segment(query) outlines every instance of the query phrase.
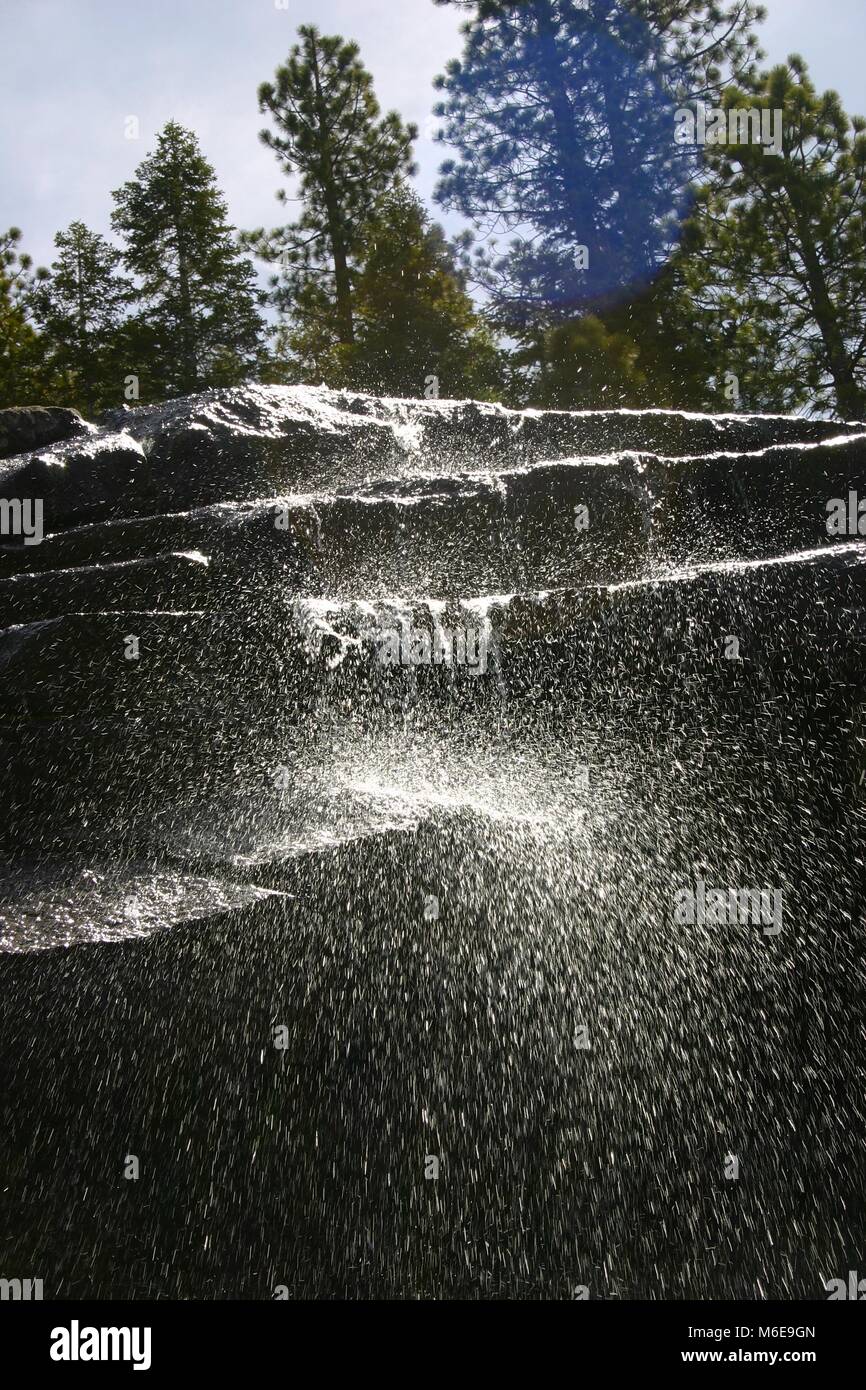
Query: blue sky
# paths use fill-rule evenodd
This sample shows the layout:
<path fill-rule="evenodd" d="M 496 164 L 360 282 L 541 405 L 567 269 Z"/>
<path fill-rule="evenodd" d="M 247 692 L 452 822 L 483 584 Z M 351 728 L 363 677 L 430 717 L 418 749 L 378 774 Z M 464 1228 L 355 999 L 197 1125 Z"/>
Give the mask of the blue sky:
<path fill-rule="evenodd" d="M 264 122 L 257 109 L 256 90 L 286 55 L 302 22 L 358 40 L 383 109 L 395 108 L 423 129 L 417 148 L 418 189 L 429 202 L 443 150 L 422 133 L 434 100 L 432 79 L 460 49 L 460 11 L 425 0 L 287 0 L 287 8 L 276 8 L 283 0 L 0 0 L 4 82 L 0 88 L 0 228 L 18 224 L 24 231 L 24 246 L 40 264 L 52 260 L 54 233 L 77 218 L 108 235 L 112 190 L 129 177 L 152 145 L 155 132 L 172 116 L 196 131 L 228 200 L 231 218 L 237 227 L 278 226 L 283 217 L 273 195 L 282 178 L 274 158 L 256 139 Z M 866 114 L 866 0 L 765 0 L 769 18 L 760 32 L 769 60 L 779 61 L 794 50 L 804 54 L 820 87 L 835 86 L 849 110 Z M 140 139 L 125 139 L 124 122 L 130 114 L 140 118 Z"/>

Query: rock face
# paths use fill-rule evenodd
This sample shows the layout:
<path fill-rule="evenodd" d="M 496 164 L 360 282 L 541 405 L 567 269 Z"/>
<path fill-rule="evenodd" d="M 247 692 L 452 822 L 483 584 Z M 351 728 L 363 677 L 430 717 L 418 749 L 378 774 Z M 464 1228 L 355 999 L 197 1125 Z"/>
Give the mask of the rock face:
<path fill-rule="evenodd" d="M 78 411 L 69 408 L 33 406 L 0 409 L 0 458 L 6 458 L 29 451 L 42 448 L 87 432 L 87 428 Z"/>
<path fill-rule="evenodd" d="M 729 1297 L 822 1298 L 821 1277 L 863 1245 L 861 1106 L 851 1051 L 830 1041 L 855 1035 L 862 986 L 863 658 L 866 641 L 866 539 L 858 533 L 857 499 L 866 497 L 866 425 L 666 412 L 513 412 L 479 403 L 391 401 L 306 388 L 245 388 L 122 412 L 33 443 L 0 466 L 1 879 L 0 1084 L 14 1118 L 0 1132 L 5 1227 L 18 1268 L 32 1267 L 54 1230 L 52 1292 L 99 1297 L 269 1297 L 278 1285 L 295 1295 L 456 1296 Z M 124 1183 L 105 1154 L 137 1152 L 153 1185 Z M 734 917 L 680 910 L 714 887 L 737 905 Z M 846 526 L 827 532 L 832 501 L 845 501 Z M 743 1182 L 724 1182 L 728 1154 L 740 1157 Z"/>

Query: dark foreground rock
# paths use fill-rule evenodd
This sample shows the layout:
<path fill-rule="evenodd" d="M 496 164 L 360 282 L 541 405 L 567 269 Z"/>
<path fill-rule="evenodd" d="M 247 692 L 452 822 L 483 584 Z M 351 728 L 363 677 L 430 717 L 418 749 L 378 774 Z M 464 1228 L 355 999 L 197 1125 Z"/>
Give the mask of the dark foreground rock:
<path fill-rule="evenodd" d="M 827 533 L 827 502 L 866 490 L 866 431 L 856 424 L 647 412 L 517 413 L 471 403 L 382 401 L 321 391 L 250 388 L 110 416 L 97 431 L 13 459 L 1 496 L 44 500 L 44 537 L 33 545 L 10 533 L 0 554 L 0 1096 L 0 1275 L 42 1276 L 47 1296 L 142 1298 L 418 1297 L 771 1298 L 821 1299 L 825 1280 L 855 1268 L 866 1237 L 862 1009 L 866 537 Z M 734 916 L 677 915 L 682 893 L 734 892 Z"/>
<path fill-rule="evenodd" d="M 294 858 L 269 873 L 294 894 L 140 940 L 10 956 L 4 964 L 0 1059 L 5 1107 L 2 1133 L 4 1268 L 44 1270 L 47 1296 L 268 1298 L 282 1285 L 295 1297 L 572 1297 L 581 1285 L 595 1298 L 822 1298 L 822 1281 L 863 1245 L 862 1091 L 852 1083 L 865 1059 L 852 1022 L 862 1010 L 861 938 L 850 835 L 837 801 L 840 761 L 811 769 L 790 737 L 775 760 L 759 738 L 712 744 L 677 740 L 609 751 L 608 809 L 578 831 L 479 821 L 470 811 Z M 671 885 L 690 882 L 697 859 L 708 882 L 726 882 L 731 865 L 786 892 L 783 933 L 767 939 L 756 926 L 690 929 L 671 923 Z M 740 1181 L 725 1182 L 727 1154 L 739 1157 Z M 142 1164 L 137 1182 L 122 1178 L 129 1153 Z M 800 755 L 797 795 L 784 764 Z M 431 1156 L 440 1160 L 438 1181 L 423 1177 Z M 815 828 L 804 835 L 804 798 Z"/>
<path fill-rule="evenodd" d="M 73 437 L 84 435 L 89 431 L 78 410 L 60 407 L 29 406 L 0 409 L 0 459 L 42 448 Z"/>

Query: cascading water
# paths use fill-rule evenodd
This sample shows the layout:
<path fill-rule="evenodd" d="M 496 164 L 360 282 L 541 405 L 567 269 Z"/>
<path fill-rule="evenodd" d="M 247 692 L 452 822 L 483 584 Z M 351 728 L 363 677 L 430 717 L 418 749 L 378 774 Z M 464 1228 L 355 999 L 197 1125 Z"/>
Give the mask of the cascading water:
<path fill-rule="evenodd" d="M 0 1130 L 5 1231 L 21 1269 L 49 1248 L 55 1296 L 145 1298 L 373 1295 L 810 1298 L 864 1246 L 862 1056 L 863 647 L 866 544 L 855 534 L 828 535 L 828 502 L 866 488 L 866 427 L 782 418 L 645 412 L 519 413 L 473 403 L 388 401 L 315 389 L 247 387 L 122 413 L 97 429 L 0 464 L 0 496 L 44 498 L 45 539 L 2 549 L 0 664 L 4 684 L 1 1075 L 10 1119 Z M 140 1183 L 115 1181 L 127 1153 L 141 1159 Z"/>

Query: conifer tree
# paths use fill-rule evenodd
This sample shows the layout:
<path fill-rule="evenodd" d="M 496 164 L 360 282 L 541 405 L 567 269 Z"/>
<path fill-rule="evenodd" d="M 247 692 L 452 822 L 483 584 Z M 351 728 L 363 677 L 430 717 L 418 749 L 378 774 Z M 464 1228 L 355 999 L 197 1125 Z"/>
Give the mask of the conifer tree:
<path fill-rule="evenodd" d="M 47 383 L 41 340 L 33 325 L 33 295 L 47 273 L 43 268 L 34 270 L 31 256 L 18 250 L 22 235 L 20 228 L 12 227 L 0 235 L 0 407 L 45 402 Z"/>
<path fill-rule="evenodd" d="M 140 325 L 145 335 L 146 366 L 150 392 L 162 395 L 186 394 L 207 387 L 241 382 L 257 370 L 263 327 L 258 311 L 254 268 L 237 243 L 212 166 L 201 153 L 195 135 L 171 120 L 158 136 L 155 150 L 141 163 L 134 178 L 115 192 L 114 228 L 125 237 L 124 262 L 139 279 Z"/>
<path fill-rule="evenodd" d="M 866 119 L 847 115 L 836 92 L 817 93 L 803 60 L 796 54 L 745 88 L 726 93 L 725 105 L 782 112 L 782 155 L 767 155 L 758 144 L 721 144 L 707 147 L 708 165 L 717 178 L 704 190 L 704 214 L 699 220 L 700 254 L 691 267 L 695 312 L 712 325 L 719 368 L 732 371 L 745 386 L 748 400 L 757 407 L 831 409 L 852 420 L 866 417 Z"/>
<path fill-rule="evenodd" d="M 364 227 L 363 256 L 355 271 L 353 293 L 355 336 L 349 348 L 340 343 L 338 310 L 333 296 L 321 285 L 311 286 L 295 303 L 292 316 L 280 336 L 281 349 L 293 364 L 293 377 L 382 394 L 408 396 L 440 394 L 452 397 L 487 397 L 502 384 L 502 361 L 492 336 L 464 288 L 463 277 L 441 228 L 430 220 L 417 196 L 403 183 L 382 196 Z"/>
<path fill-rule="evenodd" d="M 441 227 L 431 221 L 418 198 L 404 183 L 382 197 L 365 229 L 367 250 L 356 284 L 358 325 L 353 382 L 367 391 L 416 397 L 432 387 L 447 397 L 488 397 L 501 381 L 501 360 L 492 335 L 465 289 L 465 280 Z"/>
<path fill-rule="evenodd" d="M 276 130 L 262 130 L 260 139 L 275 153 L 286 174 L 297 176 L 302 213 L 295 223 L 267 234 L 261 228 L 246 239 L 265 260 L 279 260 L 284 272 L 274 300 L 283 311 L 317 303 L 321 294 L 336 305 L 339 344 L 349 347 L 356 336 L 352 272 L 363 249 L 362 232 L 379 198 L 404 174 L 412 173 L 411 146 L 418 132 L 392 112 L 382 118 L 370 76 L 360 60 L 358 46 L 337 36 L 322 36 L 314 26 L 302 26 L 286 63 L 277 70 L 274 82 L 259 87 L 259 108 L 272 116 Z M 279 190 L 278 199 L 285 201 L 285 190 Z"/>
<path fill-rule="evenodd" d="M 125 365 L 121 349 L 122 326 L 133 292 L 131 282 L 118 272 L 122 256 L 107 240 L 77 220 L 54 237 L 58 254 L 47 277 L 33 295 L 35 315 L 43 336 L 48 364 L 55 380 L 61 386 L 64 402 L 77 406 L 85 415 L 121 399 Z"/>
<path fill-rule="evenodd" d="M 456 148 L 456 156 L 443 164 L 436 197 L 444 207 L 467 216 L 483 239 L 475 259 L 475 273 L 490 295 L 498 320 L 514 334 L 537 331 L 585 312 L 604 312 L 630 293 L 645 287 L 671 256 L 687 208 L 689 185 L 699 168 L 699 155 L 674 143 L 675 111 L 688 101 L 713 101 L 732 78 L 746 79 L 753 70 L 757 49 L 751 23 L 763 13 L 749 0 L 578 0 L 439 0 L 467 11 L 464 52 L 436 82 L 445 97 L 438 107 L 444 141 Z M 511 245 L 503 252 L 493 238 L 512 235 Z"/>
<path fill-rule="evenodd" d="M 624 333 L 613 333 L 595 315 L 586 315 L 580 319 L 548 329 L 530 359 L 539 366 L 529 385 L 528 404 L 544 408 L 565 409 L 639 407 L 655 403 L 640 361 L 641 354 L 637 344 Z"/>

